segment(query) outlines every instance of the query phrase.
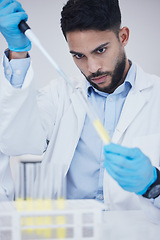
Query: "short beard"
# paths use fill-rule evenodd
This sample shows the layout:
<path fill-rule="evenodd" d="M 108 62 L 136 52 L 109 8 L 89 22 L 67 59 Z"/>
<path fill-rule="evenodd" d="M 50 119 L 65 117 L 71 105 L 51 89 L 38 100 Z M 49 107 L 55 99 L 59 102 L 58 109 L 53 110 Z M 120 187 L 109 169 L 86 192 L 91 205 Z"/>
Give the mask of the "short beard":
<path fill-rule="evenodd" d="M 107 72 L 96 71 L 98 72 L 94 73 L 87 77 L 82 73 L 86 78 L 89 83 L 95 88 L 103 92 L 110 93 L 108 94 L 113 93 L 113 92 L 119 85 L 123 83 L 124 80 L 123 77 L 126 64 L 126 57 L 124 51 L 123 54 L 121 58 L 117 62 L 115 68 L 113 72 L 105 71 Z M 102 88 L 100 87 L 96 84 L 91 81 L 91 79 L 96 77 L 103 76 L 103 75 L 107 75 L 112 77 L 112 80 L 110 85 L 106 87 Z"/>

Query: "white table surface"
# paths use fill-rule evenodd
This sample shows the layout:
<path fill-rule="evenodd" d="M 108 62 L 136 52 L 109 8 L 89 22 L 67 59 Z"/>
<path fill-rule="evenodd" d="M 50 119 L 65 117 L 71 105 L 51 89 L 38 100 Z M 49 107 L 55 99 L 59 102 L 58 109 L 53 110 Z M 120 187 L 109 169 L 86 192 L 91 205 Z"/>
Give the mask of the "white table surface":
<path fill-rule="evenodd" d="M 139 210 L 135 211 L 108 211 L 104 213 L 103 239 L 106 240 L 155 240 L 160 240 L 160 225 L 153 223 L 147 219 L 147 218 L 143 212 Z"/>
<path fill-rule="evenodd" d="M 107 211 L 103 212 L 103 220 L 102 231 L 101 231 L 103 236 L 100 236 L 98 240 L 160 240 L 160 224 L 156 224 L 151 222 L 144 213 L 144 212 L 140 210 L 136 210 L 132 211 L 130 210 L 126 210 L 128 211 Z M 1 201 L 0 207 L 0 211 L 1 215 L 2 209 L 5 213 L 9 212 L 14 209 L 13 207 L 13 203 L 7 202 L 2 203 Z M 1 240 L 1 236 L 0 235 L 0 240 Z M 78 240 L 80 239 L 76 239 L 74 240 Z"/>

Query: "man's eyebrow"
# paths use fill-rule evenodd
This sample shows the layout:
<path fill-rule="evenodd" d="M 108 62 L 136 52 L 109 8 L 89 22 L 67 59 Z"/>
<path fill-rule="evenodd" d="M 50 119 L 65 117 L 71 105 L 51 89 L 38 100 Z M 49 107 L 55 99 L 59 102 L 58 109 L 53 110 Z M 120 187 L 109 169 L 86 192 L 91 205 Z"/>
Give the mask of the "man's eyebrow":
<path fill-rule="evenodd" d="M 94 49 L 94 50 L 91 51 L 91 53 L 93 53 L 106 46 L 110 43 L 109 42 L 105 42 L 107 43 L 102 44 Z M 71 50 L 70 53 L 73 54 L 77 55 L 78 54 L 85 55 L 82 53 Z"/>
<path fill-rule="evenodd" d="M 71 50 L 70 53 L 73 54 L 78 55 L 79 54 L 84 55 L 82 53 Z"/>
<path fill-rule="evenodd" d="M 109 44 L 109 42 L 105 42 L 107 43 L 102 44 L 94 49 L 91 53 L 93 53 L 99 50 L 100 49 L 101 49 Z"/>

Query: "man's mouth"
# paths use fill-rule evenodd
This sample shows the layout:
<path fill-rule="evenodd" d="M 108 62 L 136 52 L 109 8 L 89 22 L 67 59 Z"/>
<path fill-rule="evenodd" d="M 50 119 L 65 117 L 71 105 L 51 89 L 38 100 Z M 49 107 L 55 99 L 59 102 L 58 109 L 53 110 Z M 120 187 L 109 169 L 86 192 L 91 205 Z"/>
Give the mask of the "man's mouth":
<path fill-rule="evenodd" d="M 107 77 L 107 75 L 102 75 L 104 76 L 100 76 L 92 78 L 91 77 L 91 81 L 96 84 L 100 84 L 104 82 L 105 82 L 105 81 Z"/>

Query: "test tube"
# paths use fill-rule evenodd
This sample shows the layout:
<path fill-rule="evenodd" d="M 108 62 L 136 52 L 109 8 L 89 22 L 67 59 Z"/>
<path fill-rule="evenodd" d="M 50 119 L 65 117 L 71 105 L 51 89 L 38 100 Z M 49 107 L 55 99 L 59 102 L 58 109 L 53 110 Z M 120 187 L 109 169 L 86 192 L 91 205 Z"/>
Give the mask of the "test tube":
<path fill-rule="evenodd" d="M 24 200 L 25 194 L 25 183 L 24 170 L 24 166 L 20 163 L 22 162 L 18 162 L 16 166 L 15 173 L 16 171 L 15 178 L 15 200 Z"/>
<path fill-rule="evenodd" d="M 61 163 L 54 165 L 54 166 L 56 170 L 56 179 L 55 186 L 57 190 L 57 201 L 56 199 L 57 205 L 57 209 L 59 209 L 63 212 L 63 210 L 65 210 L 66 205 L 65 207 L 66 191 L 66 164 L 62 163 Z M 57 216 L 56 218 L 56 222 L 58 226 L 56 230 L 56 235 L 58 239 L 62 239 L 66 238 L 67 230 L 66 232 L 66 227 L 63 226 L 66 225 L 66 218 L 65 213 L 62 213 L 62 214 Z"/>

